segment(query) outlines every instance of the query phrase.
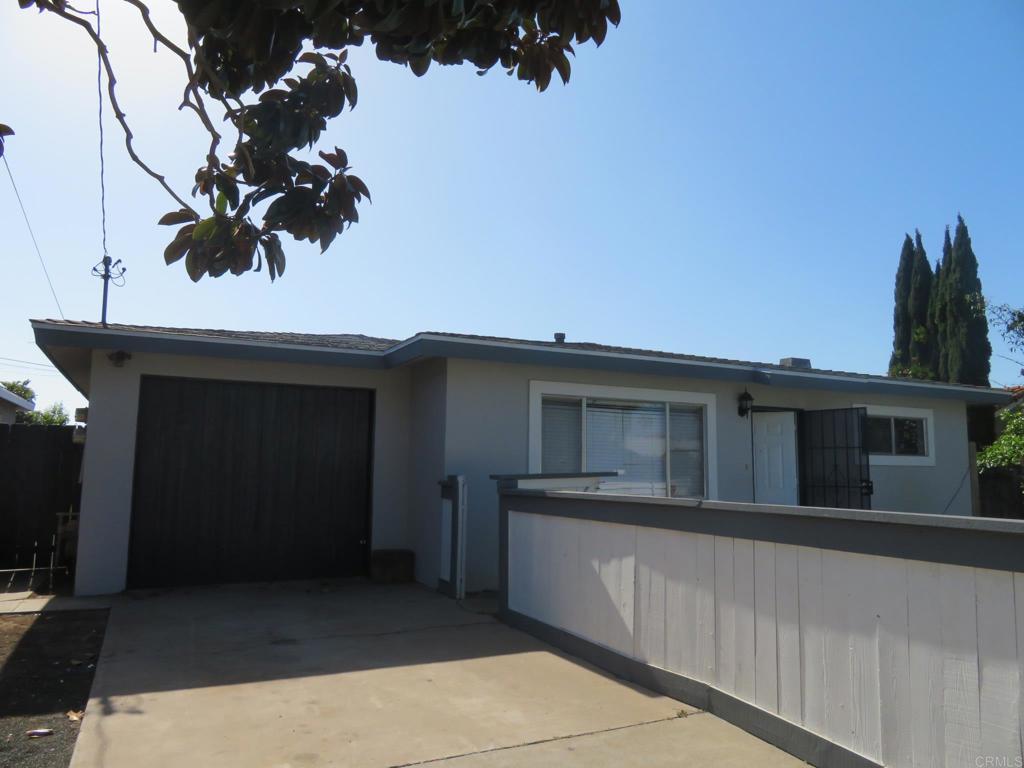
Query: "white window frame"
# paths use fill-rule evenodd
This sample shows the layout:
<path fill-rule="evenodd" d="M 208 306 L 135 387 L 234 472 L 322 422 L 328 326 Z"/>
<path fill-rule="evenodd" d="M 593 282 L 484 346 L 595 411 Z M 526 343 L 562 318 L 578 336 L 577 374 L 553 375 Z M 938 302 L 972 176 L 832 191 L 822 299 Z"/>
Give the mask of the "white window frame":
<path fill-rule="evenodd" d="M 706 499 L 718 500 L 716 404 L 716 394 L 670 390 L 545 381 L 530 381 L 529 392 L 529 417 L 528 464 L 530 473 L 540 473 L 542 469 L 542 401 L 545 396 L 620 400 L 627 401 L 690 405 L 704 408 L 704 447 L 706 478 Z"/>
<path fill-rule="evenodd" d="M 917 408 L 900 406 L 887 406 L 867 404 L 856 404 L 852 407 L 865 408 L 868 416 L 905 418 L 914 419 L 923 419 L 925 423 L 925 442 L 927 454 L 923 456 L 913 456 L 889 454 L 877 454 L 869 453 L 869 466 L 935 466 L 936 458 L 934 416 L 934 411 L 930 409 Z"/>

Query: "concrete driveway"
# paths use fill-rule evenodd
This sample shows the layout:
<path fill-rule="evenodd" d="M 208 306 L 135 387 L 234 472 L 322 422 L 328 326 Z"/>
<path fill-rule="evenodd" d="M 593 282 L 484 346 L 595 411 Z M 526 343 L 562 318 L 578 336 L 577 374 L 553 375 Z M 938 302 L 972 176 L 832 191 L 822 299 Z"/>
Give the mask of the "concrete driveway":
<path fill-rule="evenodd" d="M 713 716 L 615 679 L 526 635 L 418 586 L 387 587 L 344 582 L 230 586 L 116 597 L 72 768 L 179 768 L 301 768 L 312 766 L 383 768 L 433 763 L 454 768 L 513 766 L 798 766 L 804 764 Z"/>

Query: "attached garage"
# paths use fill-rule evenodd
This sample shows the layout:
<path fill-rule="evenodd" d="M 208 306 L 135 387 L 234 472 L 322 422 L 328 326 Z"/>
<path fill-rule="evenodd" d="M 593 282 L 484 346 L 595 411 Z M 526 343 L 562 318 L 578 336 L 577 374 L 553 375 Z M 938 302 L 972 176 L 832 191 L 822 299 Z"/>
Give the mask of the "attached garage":
<path fill-rule="evenodd" d="M 370 541 L 373 391 L 349 388 L 143 376 L 140 385 L 127 582 L 130 588 L 363 575 L 366 571 Z"/>

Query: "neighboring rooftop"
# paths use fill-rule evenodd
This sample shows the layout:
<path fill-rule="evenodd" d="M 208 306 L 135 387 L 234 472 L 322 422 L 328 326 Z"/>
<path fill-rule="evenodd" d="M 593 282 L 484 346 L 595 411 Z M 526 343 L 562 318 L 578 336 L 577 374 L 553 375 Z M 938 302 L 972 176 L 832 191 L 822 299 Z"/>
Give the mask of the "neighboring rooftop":
<path fill-rule="evenodd" d="M 121 349 L 188 354 L 220 354 L 251 358 L 270 358 L 288 362 L 302 362 L 391 367 L 426 357 L 460 357 L 616 369 L 735 380 L 761 384 L 784 383 L 788 386 L 812 387 L 826 380 L 849 384 L 838 388 L 863 391 L 915 391 L 924 394 L 999 404 L 1011 401 L 1011 395 L 1004 390 L 809 367 L 811 361 L 801 358 L 785 358 L 776 364 L 565 340 L 561 332 L 552 340 L 536 340 L 444 332 L 422 332 L 403 340 L 354 334 L 320 334 L 164 327 L 47 319 L 32 321 L 38 343 L 61 369 L 61 365 L 47 348 L 61 347 Z"/>
<path fill-rule="evenodd" d="M 4 387 L 0 385 L 0 400 L 9 404 L 22 411 L 34 411 L 35 405 L 32 401 L 21 397 L 10 391 Z"/>

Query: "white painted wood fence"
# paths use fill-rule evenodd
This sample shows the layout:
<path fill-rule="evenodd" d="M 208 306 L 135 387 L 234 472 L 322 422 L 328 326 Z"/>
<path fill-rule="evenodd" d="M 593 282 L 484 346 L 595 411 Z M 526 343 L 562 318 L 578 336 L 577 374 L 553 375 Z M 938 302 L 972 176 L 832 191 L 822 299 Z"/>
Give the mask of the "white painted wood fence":
<path fill-rule="evenodd" d="M 508 515 L 508 606 L 512 610 L 597 643 L 632 658 L 708 684 L 886 766 L 996 768 L 1021 765 L 1023 724 L 1020 697 L 1024 651 L 1024 574 L 512 511 Z"/>

